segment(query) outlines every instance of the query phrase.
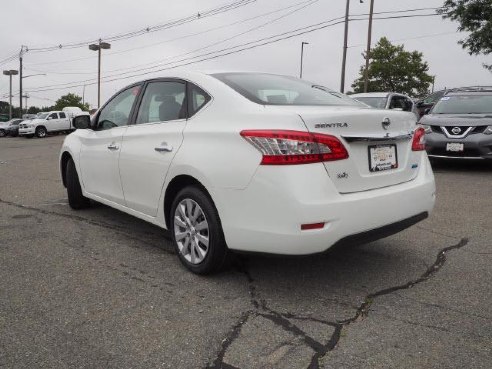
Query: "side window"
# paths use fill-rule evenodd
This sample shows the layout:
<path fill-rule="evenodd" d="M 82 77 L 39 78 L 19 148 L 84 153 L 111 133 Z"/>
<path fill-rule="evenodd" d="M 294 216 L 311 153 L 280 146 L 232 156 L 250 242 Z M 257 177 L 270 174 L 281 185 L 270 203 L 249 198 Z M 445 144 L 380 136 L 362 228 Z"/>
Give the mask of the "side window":
<path fill-rule="evenodd" d="M 209 95 L 200 88 L 194 85 L 190 85 L 190 91 L 188 107 L 189 116 L 191 117 L 192 116 L 202 108 L 211 98 Z"/>
<path fill-rule="evenodd" d="M 406 98 L 402 96 L 393 96 L 390 103 L 389 109 L 400 109 L 405 110 L 406 106 Z"/>
<path fill-rule="evenodd" d="M 132 108 L 136 98 L 140 90 L 140 86 L 133 86 L 121 92 L 112 99 L 100 112 L 97 125 L 97 130 L 104 130 L 116 127 L 128 125 Z"/>
<path fill-rule="evenodd" d="M 53 113 L 49 115 L 49 118 L 54 119 L 58 119 L 58 115 L 57 113 Z"/>
<path fill-rule="evenodd" d="M 186 105 L 185 101 L 186 89 L 186 84 L 183 82 L 164 81 L 149 83 L 145 91 L 138 113 L 136 123 L 138 124 L 176 120 L 186 118 Z"/>
<path fill-rule="evenodd" d="M 64 112 L 60 112 L 59 115 L 60 118 L 62 119 L 66 118 L 66 114 Z"/>
<path fill-rule="evenodd" d="M 403 109 L 404 111 L 411 112 L 413 107 L 413 103 L 410 99 L 406 98 L 404 98 L 403 103 Z"/>

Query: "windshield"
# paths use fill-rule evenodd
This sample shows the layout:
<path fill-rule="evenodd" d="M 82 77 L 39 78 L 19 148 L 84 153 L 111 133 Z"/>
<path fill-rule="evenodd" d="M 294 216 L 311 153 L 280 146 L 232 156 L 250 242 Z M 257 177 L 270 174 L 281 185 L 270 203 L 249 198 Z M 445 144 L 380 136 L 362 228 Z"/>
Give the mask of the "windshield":
<path fill-rule="evenodd" d="M 362 105 L 350 98 L 344 95 L 326 88 L 292 77 L 276 75 L 255 73 L 220 73 L 211 75 L 223 82 L 248 99 L 256 103 L 264 105 L 296 105 L 337 106 L 342 105 L 357 106 L 361 107 Z"/>
<path fill-rule="evenodd" d="M 374 108 L 381 109 L 386 109 L 387 99 L 386 97 L 354 97 L 355 100 L 362 102 Z"/>
<path fill-rule="evenodd" d="M 36 117 L 36 119 L 46 119 L 48 117 L 49 113 L 39 113 Z"/>
<path fill-rule="evenodd" d="M 477 94 L 475 95 L 470 94 L 466 95 L 460 95 L 444 96 L 437 102 L 432 111 L 432 114 L 488 114 L 492 113 L 492 94 L 488 95 Z"/>

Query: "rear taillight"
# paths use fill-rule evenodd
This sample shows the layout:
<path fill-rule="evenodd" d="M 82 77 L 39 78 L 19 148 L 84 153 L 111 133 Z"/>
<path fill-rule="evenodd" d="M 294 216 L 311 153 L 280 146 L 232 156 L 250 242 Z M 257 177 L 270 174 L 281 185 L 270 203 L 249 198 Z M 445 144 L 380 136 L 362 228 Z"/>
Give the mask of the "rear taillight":
<path fill-rule="evenodd" d="M 421 127 L 415 130 L 412 143 L 412 150 L 415 151 L 420 151 L 425 150 L 425 128 Z"/>
<path fill-rule="evenodd" d="M 282 130 L 245 130 L 240 133 L 243 137 L 262 153 L 263 157 L 261 163 L 263 165 L 287 165 L 315 163 L 328 161 L 341 160 L 349 157 L 348 153 L 341 141 L 334 136 L 321 134 L 298 131 Z"/>

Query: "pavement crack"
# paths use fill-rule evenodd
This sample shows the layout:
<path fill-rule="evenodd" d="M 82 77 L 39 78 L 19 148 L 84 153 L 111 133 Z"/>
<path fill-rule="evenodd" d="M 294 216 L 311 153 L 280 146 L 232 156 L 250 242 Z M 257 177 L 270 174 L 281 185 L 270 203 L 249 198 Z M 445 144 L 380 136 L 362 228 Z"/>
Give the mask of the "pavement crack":
<path fill-rule="evenodd" d="M 242 327 L 247 321 L 254 312 L 250 310 L 242 314 L 238 321 L 237 321 L 228 334 L 222 341 L 221 348 L 216 358 L 212 364 L 205 367 L 207 369 L 230 369 L 235 368 L 230 365 L 223 362 L 224 357 L 228 349 L 231 345 L 239 336 Z"/>
<path fill-rule="evenodd" d="M 80 216 L 72 214 L 66 214 L 48 210 L 20 204 L 13 202 L 0 199 L 0 204 L 3 204 L 26 210 L 33 211 L 41 214 L 55 216 L 59 217 L 73 220 L 77 221 L 94 226 L 102 228 L 109 229 L 130 239 L 141 242 L 149 246 L 157 247 L 164 252 L 170 254 L 175 254 L 174 250 L 167 250 L 148 241 L 137 237 L 127 232 L 127 228 L 104 222 L 100 221 L 96 221 Z"/>
<path fill-rule="evenodd" d="M 319 359 L 325 356 L 328 352 L 333 350 L 337 345 L 341 336 L 342 331 L 344 327 L 363 319 L 369 315 L 370 308 L 375 299 L 382 296 L 391 294 L 400 290 L 406 290 L 426 281 L 435 275 L 444 265 L 446 261 L 446 256 L 448 252 L 459 249 L 467 245 L 469 241 L 468 238 L 462 238 L 457 244 L 441 249 L 438 253 L 435 262 L 419 277 L 404 284 L 387 288 L 368 294 L 357 310 L 354 316 L 352 317 L 338 322 L 335 330 L 328 344 L 324 348 L 313 355 L 311 363 L 307 369 L 319 369 Z"/>

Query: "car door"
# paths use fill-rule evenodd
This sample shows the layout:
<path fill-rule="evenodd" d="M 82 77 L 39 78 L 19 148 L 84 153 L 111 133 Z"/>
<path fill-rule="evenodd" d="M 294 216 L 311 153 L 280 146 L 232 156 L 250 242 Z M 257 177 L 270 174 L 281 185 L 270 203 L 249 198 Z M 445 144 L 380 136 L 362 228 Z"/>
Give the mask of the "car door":
<path fill-rule="evenodd" d="M 58 114 L 56 113 L 52 113 L 47 117 L 46 126 L 48 132 L 52 132 L 58 130 Z"/>
<path fill-rule="evenodd" d="M 118 165 L 121 150 L 123 134 L 131 120 L 136 99 L 140 91 L 140 85 L 134 85 L 119 92 L 103 107 L 95 118 L 93 130 L 88 129 L 79 131 L 81 143 L 80 159 L 81 179 L 86 191 L 94 195 L 121 205 L 125 205 Z"/>
<path fill-rule="evenodd" d="M 59 112 L 58 129 L 59 130 L 65 130 L 63 131 L 69 130 L 70 127 L 69 120 L 68 120 L 65 112 Z"/>
<path fill-rule="evenodd" d="M 128 207 L 151 216 L 156 216 L 163 186 L 167 172 L 175 155 L 183 141 L 183 131 L 186 125 L 188 113 L 186 83 L 180 80 L 165 79 L 152 81 L 147 84 L 142 97 L 134 125 L 128 127 L 124 135 L 120 163 L 120 171 L 125 199 Z"/>

